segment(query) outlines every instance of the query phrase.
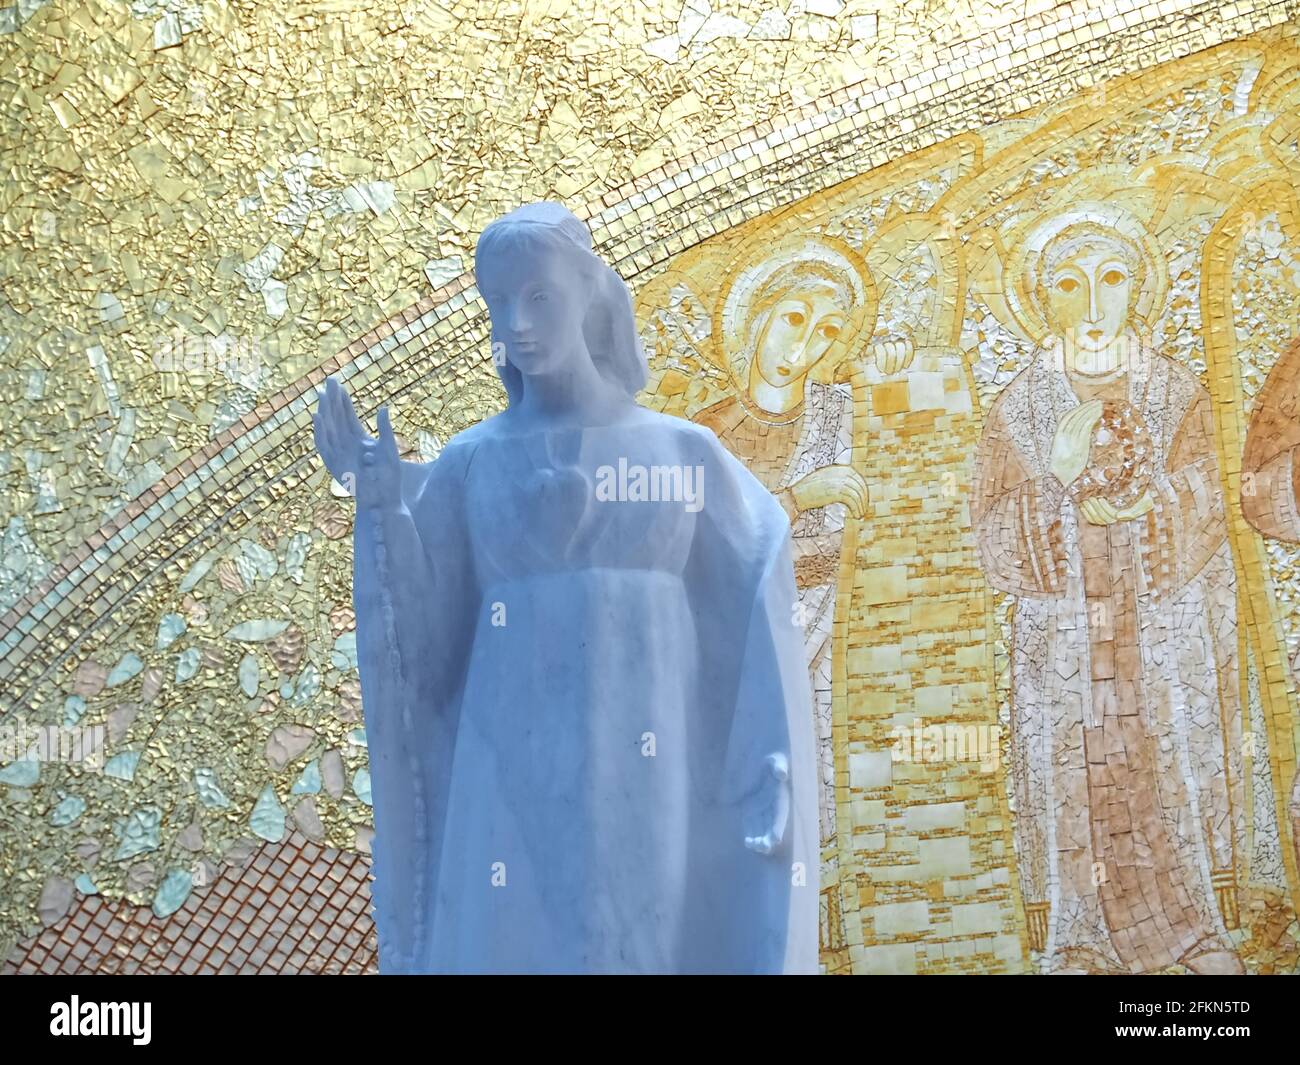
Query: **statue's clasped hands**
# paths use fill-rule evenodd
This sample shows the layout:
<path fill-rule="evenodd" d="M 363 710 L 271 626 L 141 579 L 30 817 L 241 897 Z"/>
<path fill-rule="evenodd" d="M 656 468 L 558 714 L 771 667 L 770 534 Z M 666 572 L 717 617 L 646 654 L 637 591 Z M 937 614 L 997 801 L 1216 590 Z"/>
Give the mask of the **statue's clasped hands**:
<path fill-rule="evenodd" d="M 377 418 L 379 436 L 369 436 L 357 415 L 347 392 L 334 377 L 326 379 L 313 420 L 316 445 L 330 474 L 356 498 L 359 507 L 380 508 L 395 506 L 401 501 L 401 462 L 387 407 L 380 408 Z"/>

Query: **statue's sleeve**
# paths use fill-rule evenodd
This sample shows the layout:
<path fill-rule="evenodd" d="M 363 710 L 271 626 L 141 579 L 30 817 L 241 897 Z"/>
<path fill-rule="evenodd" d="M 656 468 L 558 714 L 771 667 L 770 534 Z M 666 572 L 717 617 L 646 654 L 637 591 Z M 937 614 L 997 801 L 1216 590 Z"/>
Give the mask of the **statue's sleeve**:
<path fill-rule="evenodd" d="M 693 719 L 694 780 L 708 807 L 691 827 L 692 890 L 712 913 L 691 923 L 692 948 L 699 952 L 694 969 L 747 972 L 817 972 L 819 866 L 814 717 L 792 560 L 789 519 L 771 493 L 705 429 L 704 498 L 686 577 L 699 650 L 699 705 Z M 772 756 L 780 756 L 788 767 L 788 818 L 782 843 L 769 855 L 746 848 L 745 837 L 760 836 L 772 825 L 785 783 L 773 774 Z"/>
<path fill-rule="evenodd" d="M 357 622 L 357 650 L 369 756 L 375 833 L 372 845 L 373 897 L 382 973 L 426 972 L 448 781 L 458 716 L 458 700 L 466 652 L 464 630 L 472 616 L 472 564 L 463 522 L 463 452 L 449 447 L 422 475 L 403 472 L 402 502 L 393 508 L 358 508 L 355 530 L 353 596 Z"/>
<path fill-rule="evenodd" d="M 401 490 L 403 498 L 407 503 L 408 509 L 419 496 L 430 472 L 437 462 L 417 462 L 402 460 L 400 464 Z"/>
<path fill-rule="evenodd" d="M 1262 535 L 1288 541 L 1300 541 L 1300 512 L 1296 506 L 1300 493 L 1300 388 L 1300 341 L 1299 337 L 1277 360 L 1256 400 L 1249 424 L 1242 462 L 1241 499 L 1243 515 Z"/>
<path fill-rule="evenodd" d="M 1066 491 L 1054 475 L 1034 476 L 1021 458 L 1004 417 L 1001 403 L 993 404 L 977 450 L 971 514 L 983 568 L 990 585 L 1014 595 L 1054 598 L 1063 595 L 1066 589 L 1067 557 L 1060 522 L 1061 505 Z"/>
<path fill-rule="evenodd" d="M 1201 388 L 1182 420 L 1172 442 L 1166 473 L 1154 477 L 1150 492 L 1155 508 L 1137 519 L 1145 574 L 1155 589 L 1164 594 L 1174 594 L 1199 573 L 1227 536 L 1226 519 L 1214 442 L 1211 401 L 1208 392 Z"/>

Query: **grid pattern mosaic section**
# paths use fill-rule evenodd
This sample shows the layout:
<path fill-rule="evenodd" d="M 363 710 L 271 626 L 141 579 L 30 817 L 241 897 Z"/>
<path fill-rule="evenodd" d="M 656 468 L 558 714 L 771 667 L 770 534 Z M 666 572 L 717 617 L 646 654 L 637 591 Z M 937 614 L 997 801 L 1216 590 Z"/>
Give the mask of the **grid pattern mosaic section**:
<path fill-rule="evenodd" d="M 196 890 L 177 913 L 160 920 L 148 908 L 97 896 L 84 896 L 64 919 L 18 947 L 4 965 L 3 974 L 360 974 L 377 972 L 377 946 L 370 912 L 369 863 L 365 856 L 323 847 L 295 833 L 283 843 L 262 846 L 241 866 L 228 867 L 205 889 Z"/>

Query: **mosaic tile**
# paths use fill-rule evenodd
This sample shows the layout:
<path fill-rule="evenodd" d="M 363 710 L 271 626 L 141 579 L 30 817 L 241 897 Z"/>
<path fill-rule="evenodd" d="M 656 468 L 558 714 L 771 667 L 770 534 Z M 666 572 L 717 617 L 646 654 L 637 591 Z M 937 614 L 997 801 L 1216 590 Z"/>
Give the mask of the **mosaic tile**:
<path fill-rule="evenodd" d="M 406 460 L 432 460 L 449 436 L 501 407 L 481 304 L 467 272 L 477 231 L 520 199 L 562 197 L 589 219 L 600 250 L 633 287 L 652 373 L 646 402 L 711 426 L 777 495 L 795 523 L 798 583 L 821 740 L 822 953 L 827 972 L 1013 972 L 1066 967 L 1180 970 L 1211 939 L 1255 973 L 1295 971 L 1297 670 L 1300 666 L 1300 566 L 1291 462 L 1297 293 L 1300 55 L 1295 3 L 858 4 L 641 6 L 625 14 L 462 3 L 326 11 L 49 2 L 0 11 L 0 74 L 10 92 L 11 194 L 4 206 L 9 277 L 0 309 L 0 394 L 11 410 L 0 451 L 6 501 L 0 570 L 0 726 L 70 729 L 92 756 L 0 768 L 0 949 L 21 940 L 10 967 L 95 969 L 121 945 L 141 968 L 303 968 L 316 956 L 289 942 L 275 887 L 255 890 L 245 920 L 264 956 L 234 961 L 200 878 L 249 854 L 327 847 L 361 870 L 372 829 L 350 615 L 350 501 L 311 458 L 310 411 L 323 376 L 338 373 L 365 412 L 390 403 Z M 1088 201 L 1107 205 L 1103 225 L 1146 272 L 1131 323 L 1150 350 L 1144 381 L 1101 390 L 1143 515 L 1117 523 L 1046 522 L 1056 491 L 1035 468 L 1058 420 L 1030 280 L 1053 222 Z M 776 300 L 826 326 L 813 370 L 774 390 L 752 368 Z M 1098 716 L 1035 747 L 1036 706 L 1089 704 Z M 130 928 L 181 928 L 178 945 L 136 957 Z M 1044 596 L 1074 580 L 1076 613 L 1043 611 Z"/>

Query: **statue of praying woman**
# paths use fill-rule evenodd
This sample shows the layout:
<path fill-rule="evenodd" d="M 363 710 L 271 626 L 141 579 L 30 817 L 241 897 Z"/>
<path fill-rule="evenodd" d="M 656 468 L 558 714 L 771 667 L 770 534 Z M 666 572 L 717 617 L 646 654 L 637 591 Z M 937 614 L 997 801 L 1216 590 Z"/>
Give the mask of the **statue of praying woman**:
<path fill-rule="evenodd" d="M 354 592 L 362 699 L 372 771 L 374 901 L 382 973 L 768 973 L 817 971 L 818 869 L 814 728 L 793 571 L 789 519 L 779 503 L 707 428 L 637 405 L 647 375 L 628 290 L 617 273 L 593 252 L 588 227 L 557 202 L 526 204 L 487 226 L 476 247 L 475 277 L 490 314 L 494 362 L 508 394 L 508 409 L 455 436 L 431 464 L 401 463 L 386 408 L 379 411 L 377 438 L 367 434 L 340 382 L 329 378 L 315 417 L 316 442 L 327 469 L 356 496 Z"/>

